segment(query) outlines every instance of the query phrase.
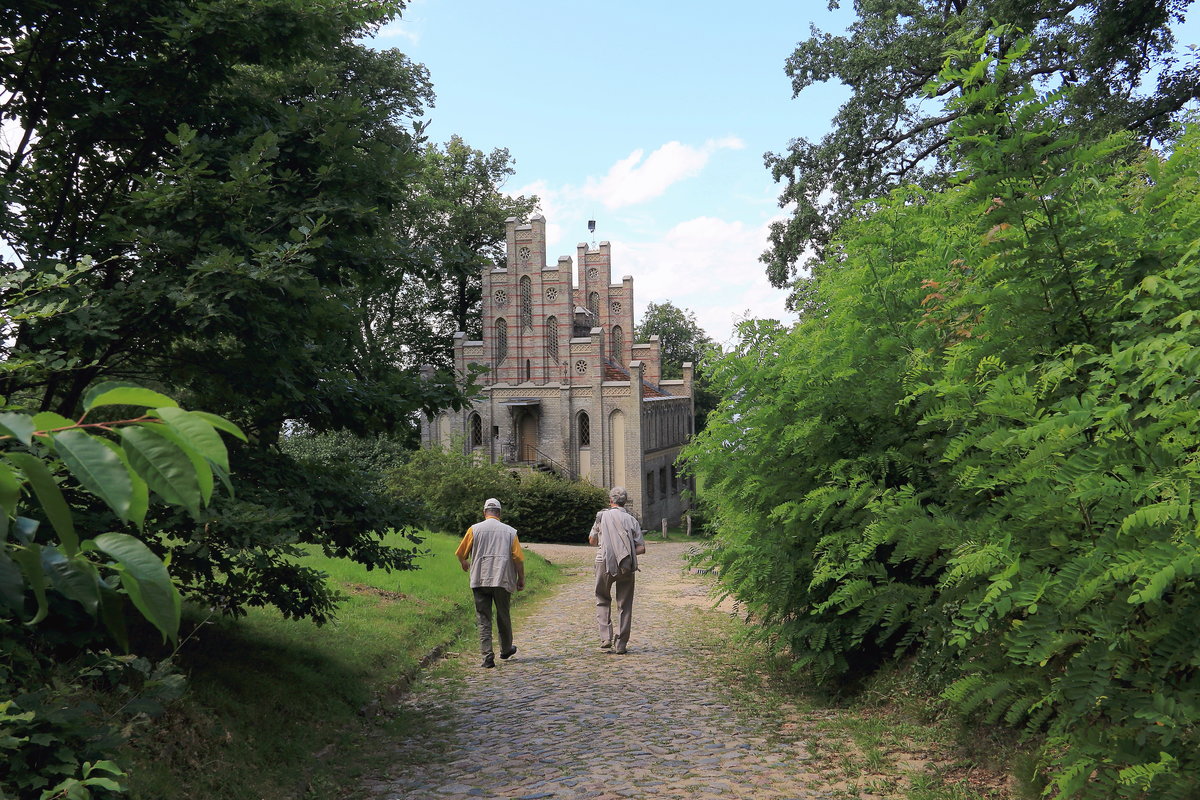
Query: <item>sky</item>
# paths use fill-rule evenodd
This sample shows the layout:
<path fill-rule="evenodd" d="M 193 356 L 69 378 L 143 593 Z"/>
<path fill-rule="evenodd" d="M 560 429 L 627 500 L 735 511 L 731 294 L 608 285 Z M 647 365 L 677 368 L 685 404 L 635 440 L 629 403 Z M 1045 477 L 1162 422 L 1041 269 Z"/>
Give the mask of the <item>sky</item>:
<path fill-rule="evenodd" d="M 582 3 L 542 0 L 503 4 L 493 0 L 412 0 L 402 18 L 379 32 L 374 45 L 397 48 L 428 68 L 438 100 L 427 115 L 429 139 L 443 143 L 456 133 L 477 150 L 508 149 L 517 171 L 503 189 L 510 194 L 537 194 L 547 221 L 549 263 L 576 252 L 578 242 L 611 242 L 614 276 L 633 275 L 638 320 L 649 302 L 669 302 L 694 312 L 701 327 L 718 343 L 731 343 L 736 322 L 745 317 L 793 320 L 785 308 L 786 291 L 769 286 L 759 255 L 766 249 L 768 224 L 784 215 L 777 202 L 779 189 L 764 166 L 763 153 L 784 151 L 792 137 L 821 138 L 849 90 L 839 84 L 808 88 L 794 100 L 784 62 L 812 26 L 838 34 L 853 20 L 852 2 L 830 12 L 824 0 L 757 0 L 724 4 L 652 0 Z M 1181 44 L 1200 43 L 1200 14 L 1192 14 L 1186 28 L 1176 31 Z M 595 235 L 588 234 L 587 220 L 596 219 Z"/>
<path fill-rule="evenodd" d="M 547 223 L 547 260 L 575 255 L 577 243 L 611 242 L 614 278 L 634 276 L 635 313 L 639 320 L 649 302 L 668 301 L 694 312 L 701 327 L 717 342 L 730 341 L 735 321 L 743 317 L 792 319 L 783 306 L 787 292 L 770 287 L 758 258 L 765 248 L 768 224 L 781 216 L 777 188 L 763 164 L 764 152 L 784 150 L 791 137 L 821 137 L 845 94 L 844 87 L 813 89 L 794 102 L 783 63 L 812 24 L 838 32 L 851 20 L 850 11 L 828 12 L 824 3 L 756 1 L 739 4 L 708 4 L 670 0 L 588 3 L 536 0 L 515 4 L 483 0 L 413 0 L 402 18 L 378 34 L 375 46 L 397 48 L 428 68 L 438 100 L 426 116 L 430 140 L 443 143 L 456 133 L 477 150 L 508 149 L 517 171 L 503 188 L 509 194 L 536 194 Z M 596 234 L 588 234 L 587 220 L 596 219 Z"/>

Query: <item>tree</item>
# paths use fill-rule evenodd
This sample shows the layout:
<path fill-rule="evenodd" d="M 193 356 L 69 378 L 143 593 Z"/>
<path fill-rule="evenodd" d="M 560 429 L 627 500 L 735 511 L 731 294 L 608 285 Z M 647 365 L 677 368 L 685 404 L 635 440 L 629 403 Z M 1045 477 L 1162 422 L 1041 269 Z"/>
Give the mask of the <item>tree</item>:
<path fill-rule="evenodd" d="M 515 173 L 509 152 L 499 147 L 488 154 L 470 147 L 461 137 L 454 136 L 444 146 L 426 145 L 411 194 L 392 219 L 398 250 L 378 280 L 359 285 L 362 339 L 356 347 L 363 359 L 380 361 L 379 353 L 402 354 L 398 366 L 410 367 L 431 364 L 448 370 L 452 365 L 453 333 L 462 331 L 475 340 L 481 337 L 481 271 L 504 258 L 505 220 L 510 217 L 526 218 L 537 205 L 537 197 L 510 197 L 502 192 L 503 183 Z"/>
<path fill-rule="evenodd" d="M 202 526 L 184 514 L 163 511 L 148 522 L 155 548 L 170 555 L 184 589 L 208 605 L 236 612 L 248 605 L 273 603 L 289 614 L 328 618 L 334 599 L 321 577 L 295 565 L 298 543 L 310 542 L 377 567 L 409 567 L 413 552 L 379 545 L 383 529 L 405 519 L 348 473 L 306 467 L 274 448 L 286 422 L 294 419 L 316 430 L 348 428 L 360 433 L 401 428 L 418 413 L 464 402 L 452 380 L 424 382 L 396 346 L 362 353 L 353 347 L 360 337 L 359 290 L 386 280 L 387 266 L 402 249 L 394 220 L 418 191 L 423 163 L 420 116 L 433 95 L 425 69 L 397 51 L 375 52 L 356 41 L 399 13 L 402 3 L 308 3 L 286 0 L 151 3 L 117 0 L 64 9 L 42 3 L 20 2 L 0 10 L 0 78 L 7 92 L 0 113 L 26 132 L 0 155 L 0 234 L 22 264 L 5 264 L 2 303 L 38 288 L 40 302 L 61 312 L 12 320 L 0 357 L 21 369 L 0 370 L 0 395 L 75 418 L 87 386 L 102 378 L 135 380 L 236 420 L 250 444 L 231 448 L 230 461 L 247 479 L 236 499 L 217 500 Z M 414 273 L 427 280 L 440 265 L 417 262 Z M 72 273 L 69 282 L 45 282 L 63 269 Z"/>
<path fill-rule="evenodd" d="M 1094 140 L 1114 131 L 1133 130 L 1143 141 L 1171 139 L 1173 118 L 1200 90 L 1200 61 L 1178 63 L 1167 55 L 1175 41 L 1167 24 L 1181 20 L 1192 0 L 1140 0 L 1133 4 L 1113 0 L 983 0 L 855 0 L 856 19 L 844 37 L 813 30 L 786 61 L 794 98 L 814 84 L 840 80 L 852 93 L 834 118 L 832 131 L 816 142 L 797 137 L 780 153 L 767 153 L 764 159 L 776 182 L 784 183 L 779 205 L 796 204 L 788 219 L 772 224 L 769 249 L 761 256 L 773 286 L 789 287 L 804 257 L 821 258 L 831 237 L 861 202 L 871 200 L 902 184 L 941 187 L 959 164 L 948 145 L 950 125 L 969 110 L 945 102 L 961 93 L 961 81 L 942 82 L 930 93 L 925 92 L 945 62 L 946 51 L 978 37 L 998 23 L 1012 26 L 1006 34 L 991 39 L 991 55 L 1002 59 L 1026 36 L 1030 50 L 999 90 L 1007 92 L 1030 80 L 1041 87 L 1066 89 L 1051 111 L 1086 139 Z M 1153 68 L 1161 70 L 1153 89 L 1143 90 L 1140 83 Z"/>
<path fill-rule="evenodd" d="M 709 554 L 725 586 L 763 626 L 755 629 L 802 669 L 839 686 L 885 665 L 911 664 L 951 707 L 985 724 L 1020 727 L 1040 745 L 1048 796 L 1059 798 L 1193 797 L 1200 791 L 1196 650 L 1183 630 L 1200 610 L 1200 510 L 1191 501 L 1200 485 L 1194 375 L 1200 352 L 1196 227 L 1200 214 L 1200 128 L 1187 125 L 1168 155 L 1137 147 L 1131 132 L 1083 143 L 1077 129 L 1056 119 L 1057 98 L 1003 90 L 1020 64 L 987 56 L 995 44 L 984 38 L 973 52 L 953 53 L 943 75 L 966 89 L 953 103 L 952 146 L 964 163 L 953 185 L 939 191 L 902 186 L 846 222 L 827 248 L 825 270 L 806 287 L 812 312 L 791 327 L 746 323 L 738 350 L 713 364 L 713 378 L 728 398 L 685 455 L 704 481 L 719 535 Z"/>
<path fill-rule="evenodd" d="M 653 302 L 649 303 L 641 320 L 636 327 L 638 337 L 643 340 L 655 335 L 659 337 L 663 378 L 681 378 L 684 362 L 691 362 L 694 366 L 695 425 L 697 431 L 703 430 L 709 413 L 718 406 L 720 397 L 713 392 L 707 379 L 706 359 L 719 352 L 719 348 L 696 322 L 694 312 L 677 307 L 668 300 L 660 304 Z"/>
<path fill-rule="evenodd" d="M 694 312 L 679 308 L 669 301 L 661 303 L 650 302 L 636 328 L 638 338 L 644 342 L 651 336 L 659 336 L 662 364 L 662 378 L 681 378 L 683 363 L 688 362 L 699 365 L 701 361 L 716 345 L 697 323 Z"/>

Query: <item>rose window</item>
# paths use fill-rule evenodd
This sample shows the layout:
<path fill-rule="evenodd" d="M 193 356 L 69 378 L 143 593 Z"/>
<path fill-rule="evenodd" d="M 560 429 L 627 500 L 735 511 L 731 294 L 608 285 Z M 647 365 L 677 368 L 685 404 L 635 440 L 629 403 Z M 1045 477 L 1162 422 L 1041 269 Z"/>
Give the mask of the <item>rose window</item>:
<path fill-rule="evenodd" d="M 593 281 L 598 279 L 599 273 L 598 269 L 596 267 L 592 267 L 587 270 L 587 275 L 588 279 Z"/>
<path fill-rule="evenodd" d="M 497 289 L 494 294 L 494 301 L 497 306 L 502 306 L 506 304 L 507 300 L 507 292 L 503 289 Z"/>
<path fill-rule="evenodd" d="M 620 301 L 615 300 L 611 302 L 611 310 L 614 315 L 619 315 L 622 310 L 622 305 Z"/>
<path fill-rule="evenodd" d="M 576 361 L 574 366 L 577 373 L 581 375 L 588 373 L 588 364 L 586 360 L 581 359 Z"/>
<path fill-rule="evenodd" d="M 552 302 L 556 300 L 558 292 L 556 287 L 550 286 L 545 291 L 545 296 L 547 300 Z"/>
<path fill-rule="evenodd" d="M 531 255 L 531 250 L 527 247 L 521 247 L 518 252 L 518 258 L 521 264 L 526 264 L 529 262 Z"/>

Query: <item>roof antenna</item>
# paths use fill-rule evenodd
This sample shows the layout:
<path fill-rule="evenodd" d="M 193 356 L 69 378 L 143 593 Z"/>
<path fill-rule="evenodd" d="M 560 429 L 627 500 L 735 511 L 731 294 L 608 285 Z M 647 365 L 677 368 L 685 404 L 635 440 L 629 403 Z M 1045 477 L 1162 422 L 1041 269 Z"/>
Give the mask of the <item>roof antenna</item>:
<path fill-rule="evenodd" d="M 587 224 L 588 226 L 589 233 L 592 234 L 592 244 L 594 250 L 595 244 L 595 239 L 594 235 L 596 227 L 596 221 L 593 219 L 589 219 Z"/>

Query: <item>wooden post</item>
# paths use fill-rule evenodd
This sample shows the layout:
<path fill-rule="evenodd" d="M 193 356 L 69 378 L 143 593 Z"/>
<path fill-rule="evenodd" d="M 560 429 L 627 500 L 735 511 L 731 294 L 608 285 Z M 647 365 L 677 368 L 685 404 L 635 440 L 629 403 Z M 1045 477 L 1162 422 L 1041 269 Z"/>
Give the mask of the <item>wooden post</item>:
<path fill-rule="evenodd" d="M 686 536 L 691 538 L 692 532 L 692 518 L 689 512 L 685 514 L 686 520 Z"/>
<path fill-rule="evenodd" d="M 661 529 L 662 539 L 666 540 L 668 537 L 667 531 L 668 529 L 668 520 L 664 517 L 661 522 Z"/>

